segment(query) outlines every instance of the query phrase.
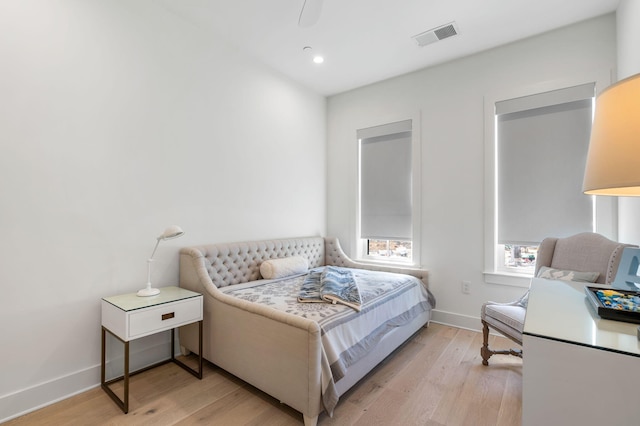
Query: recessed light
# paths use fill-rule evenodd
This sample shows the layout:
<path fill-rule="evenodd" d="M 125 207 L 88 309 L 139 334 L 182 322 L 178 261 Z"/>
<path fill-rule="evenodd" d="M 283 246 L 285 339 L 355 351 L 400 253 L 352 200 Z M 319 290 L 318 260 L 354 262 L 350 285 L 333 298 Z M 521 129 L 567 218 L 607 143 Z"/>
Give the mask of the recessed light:
<path fill-rule="evenodd" d="M 312 58 L 312 61 L 316 64 L 320 64 L 324 62 L 324 58 L 320 55 L 316 54 L 314 54 Z M 313 48 L 310 46 L 304 46 L 302 50 L 305 54 L 309 55 L 313 54 Z"/>

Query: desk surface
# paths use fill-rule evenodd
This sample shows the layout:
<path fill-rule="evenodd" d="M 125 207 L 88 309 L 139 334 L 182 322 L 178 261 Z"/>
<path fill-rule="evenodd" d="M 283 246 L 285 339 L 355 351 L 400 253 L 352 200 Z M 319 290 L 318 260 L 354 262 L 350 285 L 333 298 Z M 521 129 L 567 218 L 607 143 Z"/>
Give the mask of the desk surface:
<path fill-rule="evenodd" d="M 637 324 L 601 319 L 587 300 L 584 286 L 599 286 L 593 284 L 559 281 L 534 278 L 531 284 L 529 299 L 524 328 L 524 334 L 562 341 L 590 347 L 624 353 L 640 357 L 640 342 L 637 338 Z"/>

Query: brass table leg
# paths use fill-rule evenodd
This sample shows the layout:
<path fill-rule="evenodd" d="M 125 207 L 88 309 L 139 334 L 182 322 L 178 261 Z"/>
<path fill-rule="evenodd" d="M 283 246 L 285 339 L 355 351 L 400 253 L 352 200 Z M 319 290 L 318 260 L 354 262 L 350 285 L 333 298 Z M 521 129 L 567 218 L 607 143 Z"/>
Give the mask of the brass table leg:
<path fill-rule="evenodd" d="M 129 405 L 129 380 L 130 376 L 129 369 L 129 340 L 124 343 L 124 375 L 124 403 L 123 410 L 126 415 L 128 413 Z"/>
<path fill-rule="evenodd" d="M 174 329 L 171 330 L 171 361 L 178 365 L 199 379 L 202 379 L 203 367 L 203 361 L 202 350 L 203 344 L 202 340 L 203 334 L 203 319 L 198 322 L 199 326 L 199 342 L 198 365 L 198 370 L 193 369 L 185 364 L 181 361 L 175 358 L 174 354 L 175 338 Z"/>
<path fill-rule="evenodd" d="M 192 369 L 181 361 L 175 358 L 174 350 L 175 342 L 175 329 L 171 329 L 171 358 L 141 369 L 131 373 L 129 372 L 130 365 L 129 360 L 130 356 L 129 341 L 124 341 L 103 326 L 101 336 L 101 387 L 126 415 L 129 409 L 129 388 L 130 376 L 134 375 L 169 362 L 173 362 L 187 371 L 199 379 L 202 379 L 203 371 L 203 358 L 202 353 L 203 341 L 203 321 L 199 320 L 199 343 L 198 370 Z M 124 344 L 124 375 L 107 381 L 106 381 L 106 331 Z M 110 385 L 124 379 L 124 396 L 122 400 L 115 394 L 109 386 Z"/>
<path fill-rule="evenodd" d="M 121 339 L 114 335 L 107 329 L 103 325 L 102 329 L 101 372 L 101 387 L 122 410 L 126 415 L 128 412 L 129 390 L 129 342 L 123 342 L 125 355 L 124 364 L 124 376 L 107 381 L 105 380 L 106 358 L 106 332 L 107 332 L 121 341 Z M 124 399 L 122 400 L 112 391 L 109 385 L 123 379 L 124 377 Z"/>

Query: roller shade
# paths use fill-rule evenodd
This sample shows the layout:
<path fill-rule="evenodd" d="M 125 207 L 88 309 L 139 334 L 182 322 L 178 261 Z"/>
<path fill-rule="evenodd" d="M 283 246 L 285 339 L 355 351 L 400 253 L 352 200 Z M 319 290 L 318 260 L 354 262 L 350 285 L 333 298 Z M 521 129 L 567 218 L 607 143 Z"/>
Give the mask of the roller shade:
<path fill-rule="evenodd" d="M 582 193 L 582 183 L 591 129 L 593 100 L 595 84 L 588 84 L 565 89 L 496 103 L 498 156 L 498 242 L 502 244 L 537 245 L 547 236 L 564 236 L 593 230 L 593 198 Z"/>
<path fill-rule="evenodd" d="M 411 119 L 379 126 L 358 130 L 357 136 L 360 142 L 360 213 L 361 239 L 408 240 L 412 239 L 411 154 Z"/>

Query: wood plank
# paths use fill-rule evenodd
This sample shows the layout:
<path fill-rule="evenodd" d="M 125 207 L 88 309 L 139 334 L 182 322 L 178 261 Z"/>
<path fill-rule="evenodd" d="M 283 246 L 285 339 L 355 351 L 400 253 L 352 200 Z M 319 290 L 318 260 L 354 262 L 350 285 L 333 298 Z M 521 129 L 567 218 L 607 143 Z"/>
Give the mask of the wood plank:
<path fill-rule="evenodd" d="M 457 368 L 453 368 L 445 379 L 444 386 L 446 386 L 446 390 L 431 418 L 435 421 L 445 425 L 448 415 L 459 407 L 460 396 L 464 388 L 466 382 L 469 375 L 470 367 L 479 362 L 475 359 L 479 357 L 479 349 L 482 344 L 482 336 L 478 333 L 474 333 L 475 335 L 464 356 Z"/>
<path fill-rule="evenodd" d="M 522 420 L 522 370 L 521 365 L 513 365 L 510 372 L 509 372 L 505 388 L 503 393 L 503 397 L 498 415 L 497 426 L 502 426 L 521 425 Z"/>
<path fill-rule="evenodd" d="M 385 360 L 351 390 L 342 396 L 332 419 L 324 413 L 319 416 L 318 426 L 343 425 L 357 425 L 368 426 L 396 424 L 429 426 L 462 425 L 520 426 L 522 408 L 522 359 L 510 356 L 492 356 L 489 366 L 482 366 L 480 357 L 481 333 L 433 323 L 418 332 L 414 337 Z M 205 363 L 203 380 L 198 380 L 176 365 L 170 363 L 131 377 L 130 412 L 126 416 L 99 387 L 8 422 L 5 426 L 26 425 L 73 425 L 96 424 L 125 425 L 190 425 L 205 424 L 286 426 L 303 424 L 301 414 L 210 363 Z M 492 347 L 512 347 L 511 340 L 497 336 L 490 336 Z M 121 389 L 122 384 L 113 384 L 114 389 Z"/>

